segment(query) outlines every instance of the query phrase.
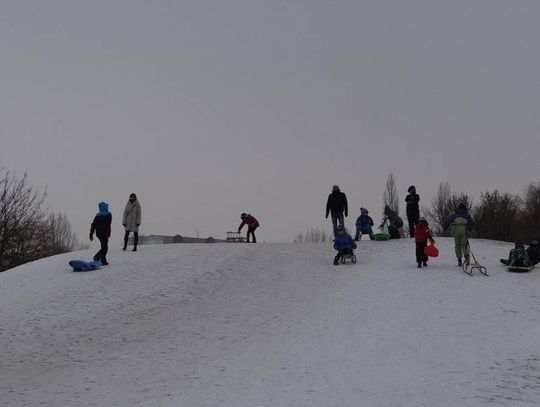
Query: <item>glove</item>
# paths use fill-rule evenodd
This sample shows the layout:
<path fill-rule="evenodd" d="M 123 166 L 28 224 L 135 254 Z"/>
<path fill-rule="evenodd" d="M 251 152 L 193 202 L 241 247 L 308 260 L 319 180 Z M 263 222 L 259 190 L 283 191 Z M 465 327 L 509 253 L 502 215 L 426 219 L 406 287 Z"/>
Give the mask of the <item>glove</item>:
<path fill-rule="evenodd" d="M 328 214 L 324 217 L 327 219 L 328 219 Z"/>
<path fill-rule="evenodd" d="M 93 241 L 93 236 L 91 233 L 89 236 L 89 240 L 92 241 Z"/>
<path fill-rule="evenodd" d="M 348 217 L 348 212 L 345 212 L 344 216 L 347 217 Z"/>
<path fill-rule="evenodd" d="M 123 224 L 124 227 L 126 227 L 126 224 Z"/>

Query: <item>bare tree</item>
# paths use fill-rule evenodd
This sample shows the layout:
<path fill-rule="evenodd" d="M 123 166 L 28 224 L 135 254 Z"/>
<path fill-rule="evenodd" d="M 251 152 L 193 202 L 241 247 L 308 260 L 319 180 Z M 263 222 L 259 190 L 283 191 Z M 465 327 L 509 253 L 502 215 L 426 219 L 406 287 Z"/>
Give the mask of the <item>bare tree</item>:
<path fill-rule="evenodd" d="M 51 213 L 48 217 L 42 224 L 40 241 L 43 241 L 43 257 L 69 252 L 79 245 L 76 237 L 72 230 L 68 219 L 66 215 L 59 213 Z"/>
<path fill-rule="evenodd" d="M 46 194 L 37 192 L 29 183 L 27 173 L 21 179 L 2 169 L 3 175 L 0 181 L 0 271 L 37 259 L 42 249 L 39 245 L 39 240 L 35 238 L 39 235 L 41 222 L 46 214 L 44 207 L 44 201 Z"/>
<path fill-rule="evenodd" d="M 37 259 L 73 250 L 79 244 L 68 220 L 66 215 L 53 213 L 49 214 L 44 204 L 46 193 L 41 193 L 29 184 L 28 177 L 26 173 L 20 178 L 0 168 L 0 272 Z"/>
<path fill-rule="evenodd" d="M 464 203 L 469 210 L 472 206 L 472 199 L 467 195 L 463 193 L 457 194 L 452 194 L 450 186 L 448 182 L 440 182 L 439 189 L 437 194 L 433 200 L 430 208 L 422 207 L 425 216 L 430 220 L 432 231 L 439 236 L 449 236 L 450 232 L 448 228 L 447 221 L 460 203 Z"/>
<path fill-rule="evenodd" d="M 399 197 L 394 175 L 390 173 L 387 179 L 386 183 L 386 187 L 385 191 L 383 195 L 383 202 L 385 206 L 388 205 L 392 211 L 399 215 Z"/>

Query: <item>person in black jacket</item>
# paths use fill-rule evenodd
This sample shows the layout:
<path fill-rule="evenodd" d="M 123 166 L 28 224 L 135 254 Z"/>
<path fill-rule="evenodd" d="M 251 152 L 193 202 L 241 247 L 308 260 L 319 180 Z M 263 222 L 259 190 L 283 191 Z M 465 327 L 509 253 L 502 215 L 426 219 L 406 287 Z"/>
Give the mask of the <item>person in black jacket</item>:
<path fill-rule="evenodd" d="M 93 241 L 93 235 L 95 233 L 100 242 L 101 246 L 100 250 L 94 255 L 94 261 L 100 261 L 104 265 L 108 265 L 106 258 L 108 250 L 108 239 L 110 238 L 111 232 L 112 215 L 108 210 L 108 204 L 104 202 L 98 203 L 99 211 L 96 215 L 91 225 L 91 229 L 89 235 L 90 241 Z"/>
<path fill-rule="evenodd" d="M 409 225 L 409 233 L 411 238 L 415 237 L 415 226 L 418 221 L 420 216 L 419 205 L 419 200 L 420 200 L 419 196 L 416 192 L 415 186 L 411 185 L 408 189 L 408 194 L 405 200 L 406 202 L 406 213 Z"/>
<path fill-rule="evenodd" d="M 332 189 L 332 193 L 328 197 L 326 208 L 326 219 L 331 214 L 334 236 L 336 236 L 337 228 L 338 221 L 344 228 L 344 217 L 348 217 L 348 205 L 346 196 L 340 189 L 338 185 L 334 185 Z"/>
<path fill-rule="evenodd" d="M 530 261 L 532 265 L 537 265 L 540 261 L 540 249 L 539 240 L 536 238 L 532 238 L 529 246 L 526 250 L 527 253 Z"/>

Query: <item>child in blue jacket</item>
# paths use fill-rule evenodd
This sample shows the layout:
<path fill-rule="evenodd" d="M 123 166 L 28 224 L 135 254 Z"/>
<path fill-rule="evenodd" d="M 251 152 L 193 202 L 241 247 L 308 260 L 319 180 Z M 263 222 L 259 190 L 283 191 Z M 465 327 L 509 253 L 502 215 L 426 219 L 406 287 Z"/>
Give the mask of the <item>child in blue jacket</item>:
<path fill-rule="evenodd" d="M 356 223 L 356 231 L 354 240 L 357 241 L 359 240 L 362 234 L 368 234 L 371 240 L 374 240 L 372 228 L 374 224 L 373 219 L 368 215 L 369 211 L 365 208 L 361 208 L 361 215 L 357 218 Z"/>
<path fill-rule="evenodd" d="M 350 235 L 347 233 L 342 225 L 338 225 L 336 229 L 336 236 L 334 240 L 334 247 L 338 252 L 334 260 L 334 265 L 338 265 L 341 258 L 346 254 L 352 254 L 354 249 L 358 247 Z"/>

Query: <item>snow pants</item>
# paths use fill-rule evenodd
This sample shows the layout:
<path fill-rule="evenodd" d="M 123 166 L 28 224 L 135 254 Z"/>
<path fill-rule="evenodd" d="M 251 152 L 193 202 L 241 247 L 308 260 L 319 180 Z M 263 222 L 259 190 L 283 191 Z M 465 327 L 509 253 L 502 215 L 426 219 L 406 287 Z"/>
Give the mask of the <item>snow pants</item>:
<path fill-rule="evenodd" d="M 369 235 L 371 240 L 374 240 L 372 228 L 371 226 L 367 226 L 361 227 L 360 225 L 356 225 L 356 231 L 355 235 L 354 240 L 359 240 L 359 239 L 362 235 L 363 234 L 367 234 Z"/>
<path fill-rule="evenodd" d="M 424 250 L 427 245 L 427 242 L 416 242 L 416 260 L 418 264 L 429 261 L 428 260 L 428 256 L 425 255 Z"/>
<path fill-rule="evenodd" d="M 455 252 L 457 259 L 462 259 L 463 255 L 467 261 L 470 255 L 470 247 L 468 243 L 467 230 L 454 230 Z"/>
<path fill-rule="evenodd" d="M 253 243 L 256 243 L 256 239 L 254 231 L 255 231 L 257 227 L 254 227 L 248 226 L 246 240 L 248 244 L 250 241 L 250 236 L 251 234 L 252 238 Z"/>

